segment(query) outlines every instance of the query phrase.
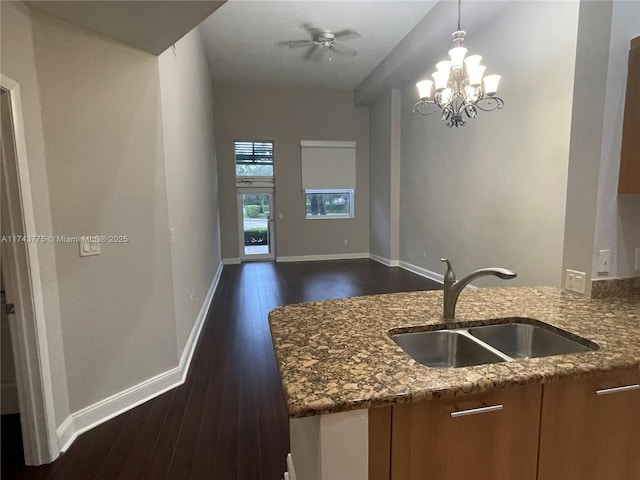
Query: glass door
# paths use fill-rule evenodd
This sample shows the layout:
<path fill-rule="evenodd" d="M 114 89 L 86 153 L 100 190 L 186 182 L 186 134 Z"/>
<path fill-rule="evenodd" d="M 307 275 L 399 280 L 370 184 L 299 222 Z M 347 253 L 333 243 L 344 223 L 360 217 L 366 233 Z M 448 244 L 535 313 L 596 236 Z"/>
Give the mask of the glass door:
<path fill-rule="evenodd" d="M 274 212 L 274 195 L 272 189 L 266 189 L 262 190 L 254 188 L 248 189 L 238 189 L 238 212 L 240 259 L 244 261 L 251 260 L 271 260 L 275 259 Z"/>

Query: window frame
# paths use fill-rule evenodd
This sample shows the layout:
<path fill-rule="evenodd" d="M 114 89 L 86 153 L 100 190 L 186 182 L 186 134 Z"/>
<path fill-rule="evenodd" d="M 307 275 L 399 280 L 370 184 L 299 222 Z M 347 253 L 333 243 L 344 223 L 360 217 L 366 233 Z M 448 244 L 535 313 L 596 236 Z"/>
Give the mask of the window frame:
<path fill-rule="evenodd" d="M 334 220 L 355 219 L 355 189 L 340 188 L 338 189 L 304 189 L 305 207 L 305 220 Z M 329 215 L 308 215 L 306 212 L 306 208 L 307 194 L 341 194 L 348 193 L 350 198 L 349 207 L 349 214 Z"/>
<path fill-rule="evenodd" d="M 233 144 L 234 150 L 234 173 L 237 184 L 241 184 L 265 182 L 273 183 L 275 176 L 275 142 L 272 140 L 263 140 L 255 139 L 251 140 L 235 139 Z M 271 144 L 271 159 L 272 175 L 237 175 L 237 167 L 238 165 L 237 160 L 236 143 L 249 143 L 253 144 L 255 149 L 255 144 Z"/>

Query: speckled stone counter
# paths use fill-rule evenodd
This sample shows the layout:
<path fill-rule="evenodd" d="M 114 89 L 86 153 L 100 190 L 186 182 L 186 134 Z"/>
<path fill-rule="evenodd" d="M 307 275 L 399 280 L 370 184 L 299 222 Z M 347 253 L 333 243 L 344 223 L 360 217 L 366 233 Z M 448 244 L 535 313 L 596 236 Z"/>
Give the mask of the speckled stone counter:
<path fill-rule="evenodd" d="M 426 367 L 416 362 L 391 340 L 388 333 L 391 329 L 420 326 L 427 330 L 445 327 L 441 317 L 443 291 L 415 292 L 359 297 L 287 306 L 273 310 L 268 317 L 290 416 L 300 417 L 436 398 L 457 396 L 530 383 L 545 383 L 571 377 L 593 375 L 619 369 L 640 369 L 640 298 L 633 297 L 622 300 L 588 300 L 552 287 L 502 288 L 466 289 L 458 299 L 456 323 L 447 322 L 446 328 L 491 323 L 491 319 L 521 317 L 536 319 L 592 341 L 600 347 L 597 351 L 460 368 L 440 369 Z"/>

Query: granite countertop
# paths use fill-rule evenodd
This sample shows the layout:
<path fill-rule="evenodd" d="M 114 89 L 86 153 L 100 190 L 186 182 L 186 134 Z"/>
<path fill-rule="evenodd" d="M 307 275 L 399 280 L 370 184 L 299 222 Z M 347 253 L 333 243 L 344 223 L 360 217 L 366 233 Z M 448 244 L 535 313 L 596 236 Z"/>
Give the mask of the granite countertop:
<path fill-rule="evenodd" d="M 597 343 L 600 348 L 596 351 L 460 368 L 439 369 L 426 367 L 416 362 L 390 339 L 388 330 L 422 325 L 425 329 L 444 328 L 441 316 L 443 291 L 433 291 L 402 293 L 358 297 L 286 306 L 273 310 L 268 316 L 290 417 L 300 417 L 437 398 L 451 397 L 529 383 L 545 383 L 571 377 L 593 375 L 619 369 L 640 369 L 640 299 L 636 297 L 626 299 L 588 300 L 553 287 L 465 289 L 458 300 L 456 323 L 475 324 L 489 323 L 492 318 L 527 317 L 542 321 Z M 456 327 L 448 321 L 447 328 Z"/>

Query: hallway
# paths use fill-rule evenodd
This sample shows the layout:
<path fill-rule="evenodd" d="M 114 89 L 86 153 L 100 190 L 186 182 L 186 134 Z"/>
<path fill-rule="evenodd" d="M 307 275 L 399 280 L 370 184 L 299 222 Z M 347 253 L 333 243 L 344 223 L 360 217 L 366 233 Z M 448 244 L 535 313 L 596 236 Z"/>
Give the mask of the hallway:
<path fill-rule="evenodd" d="M 265 262 L 225 266 L 194 355 L 190 370 L 185 384 L 137 407 L 80 436 L 64 455 L 52 464 L 40 467 L 26 467 L 16 464 L 16 458 L 6 458 L 3 444 L 2 479 L 119 480 L 164 479 L 275 480 L 282 478 L 289 446 L 287 413 L 272 346 L 267 317 L 269 311 L 281 305 L 318 300 L 390 292 L 438 289 L 439 284 L 398 268 L 389 268 L 370 260 L 342 261 L 274 264 Z"/>

